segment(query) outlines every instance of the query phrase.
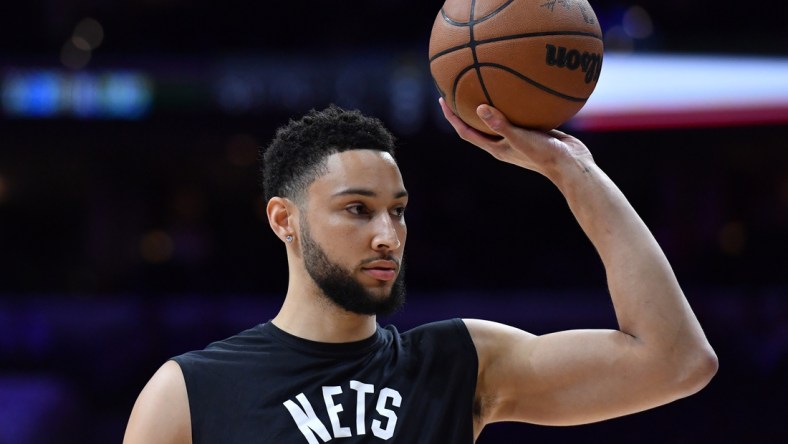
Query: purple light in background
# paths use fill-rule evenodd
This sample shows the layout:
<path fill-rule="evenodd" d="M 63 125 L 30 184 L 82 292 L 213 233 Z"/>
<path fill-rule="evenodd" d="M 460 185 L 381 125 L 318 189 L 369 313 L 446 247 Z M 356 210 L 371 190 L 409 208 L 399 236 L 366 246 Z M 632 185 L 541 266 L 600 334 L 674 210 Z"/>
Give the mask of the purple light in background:
<path fill-rule="evenodd" d="M 25 375 L 1 375 L 0 380 L 0 438 L 1 443 L 30 444 L 45 444 L 58 442 L 64 435 L 75 432 L 81 415 L 80 397 L 68 384 L 56 377 L 43 375 L 39 376 Z"/>

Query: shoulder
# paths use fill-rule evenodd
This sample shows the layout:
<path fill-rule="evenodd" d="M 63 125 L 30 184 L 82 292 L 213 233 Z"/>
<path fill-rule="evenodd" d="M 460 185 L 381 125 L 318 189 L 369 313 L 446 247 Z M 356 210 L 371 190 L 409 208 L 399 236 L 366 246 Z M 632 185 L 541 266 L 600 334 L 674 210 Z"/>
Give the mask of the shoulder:
<path fill-rule="evenodd" d="M 449 358 L 456 361 L 462 360 L 476 367 L 477 353 L 467 327 L 461 319 L 451 319 L 426 323 L 413 328 L 401 334 L 394 332 L 401 342 L 403 347 L 421 358 L 441 362 Z"/>
<path fill-rule="evenodd" d="M 415 327 L 402 334 L 401 336 L 415 340 L 453 341 L 461 345 L 472 343 L 468 328 L 463 320 L 459 319 L 450 319 L 446 320 L 431 322 Z"/>
<path fill-rule="evenodd" d="M 180 366 L 174 361 L 170 360 L 160 367 L 148 382 L 139 395 L 133 409 L 128 423 L 123 444 L 150 443 L 169 443 L 174 444 L 191 443 L 191 426 L 188 397 L 183 375 Z"/>
<path fill-rule="evenodd" d="M 417 326 L 402 334 L 404 335 L 448 335 L 467 334 L 467 328 L 464 320 L 457 318 L 431 322 L 430 322 Z"/>
<path fill-rule="evenodd" d="M 274 342 L 270 336 L 270 331 L 265 328 L 265 324 L 261 324 L 224 339 L 213 342 L 202 349 L 189 351 L 172 358 L 180 367 L 182 374 L 185 378 L 188 386 L 190 377 L 194 370 L 206 366 L 214 367 L 246 358 L 250 355 L 254 355 L 268 351 Z"/>
<path fill-rule="evenodd" d="M 530 333 L 508 325 L 486 320 L 472 319 L 462 319 L 463 324 L 465 325 L 476 347 L 489 351 L 505 346 L 508 341 L 515 341 L 519 342 L 537 337 Z"/>
<path fill-rule="evenodd" d="M 512 350 L 518 350 L 518 360 L 528 359 L 535 344 L 536 335 L 508 325 L 486 320 L 472 319 L 462 319 L 463 323 L 466 327 L 478 355 L 480 372 L 491 366 L 509 362 L 513 359 Z"/>

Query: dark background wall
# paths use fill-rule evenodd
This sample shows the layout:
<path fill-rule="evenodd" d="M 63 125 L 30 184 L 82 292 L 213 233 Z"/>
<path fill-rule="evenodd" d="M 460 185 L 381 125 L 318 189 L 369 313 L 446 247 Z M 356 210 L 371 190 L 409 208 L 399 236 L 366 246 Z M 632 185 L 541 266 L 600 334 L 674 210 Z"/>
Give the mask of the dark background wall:
<path fill-rule="evenodd" d="M 134 399 L 157 367 L 168 358 L 274 317 L 286 286 L 284 251 L 265 223 L 256 167 L 257 150 L 288 117 L 334 102 L 380 116 L 399 136 L 399 159 L 412 199 L 408 214 L 409 301 L 404 311 L 388 320 L 402 329 L 428 321 L 458 316 L 492 318 L 539 334 L 566 328 L 615 327 L 601 265 L 557 191 L 543 178 L 500 163 L 460 140 L 443 124 L 427 74 L 426 41 L 441 2 L 407 0 L 324 2 L 259 2 L 53 0 L 0 5 L 0 75 L 6 86 L 19 74 L 44 73 L 73 81 L 81 76 L 136 71 L 154 86 L 150 105 L 137 116 L 78 115 L 65 109 L 39 118 L 15 114 L 7 106 L 0 115 L 0 443 L 119 442 Z M 721 360 L 720 373 L 700 394 L 645 413 L 583 427 L 557 428 L 502 424 L 488 428 L 478 442 L 784 442 L 788 435 L 788 255 L 788 126 L 775 124 L 611 132 L 576 132 L 633 203 L 661 243 Z M 644 38 L 609 37 L 609 50 L 786 57 L 787 36 L 782 5 L 723 6 L 717 1 L 592 1 L 604 29 L 613 29 L 632 5 L 648 11 L 655 32 Z M 102 24 L 103 41 L 88 52 L 68 48 L 76 26 L 87 16 Z"/>

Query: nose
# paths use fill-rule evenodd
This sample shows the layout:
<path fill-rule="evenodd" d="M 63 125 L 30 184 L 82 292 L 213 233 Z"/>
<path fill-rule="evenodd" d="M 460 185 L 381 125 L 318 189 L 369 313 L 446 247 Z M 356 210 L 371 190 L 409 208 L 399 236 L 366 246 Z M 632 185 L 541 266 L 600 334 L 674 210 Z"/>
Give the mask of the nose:
<path fill-rule="evenodd" d="M 376 219 L 374 225 L 374 235 L 372 239 L 372 248 L 375 250 L 396 250 L 402 245 L 397 230 L 397 223 L 387 214 L 380 214 Z"/>

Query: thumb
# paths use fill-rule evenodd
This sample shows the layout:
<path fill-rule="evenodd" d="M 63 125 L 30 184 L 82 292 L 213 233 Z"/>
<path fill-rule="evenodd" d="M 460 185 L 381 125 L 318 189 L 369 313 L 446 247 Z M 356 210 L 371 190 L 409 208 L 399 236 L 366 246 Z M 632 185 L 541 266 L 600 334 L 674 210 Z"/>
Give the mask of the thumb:
<path fill-rule="evenodd" d="M 476 113 L 479 117 L 491 130 L 504 137 L 505 138 L 511 127 L 510 122 L 506 118 L 499 110 L 486 104 L 482 104 L 477 107 Z"/>

